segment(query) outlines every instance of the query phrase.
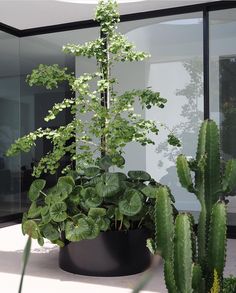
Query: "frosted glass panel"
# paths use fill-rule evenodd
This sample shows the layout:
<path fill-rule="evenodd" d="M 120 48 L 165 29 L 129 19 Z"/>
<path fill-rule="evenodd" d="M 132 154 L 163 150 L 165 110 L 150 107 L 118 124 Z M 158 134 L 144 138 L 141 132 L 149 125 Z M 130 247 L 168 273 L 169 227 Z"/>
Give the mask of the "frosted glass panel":
<path fill-rule="evenodd" d="M 236 9 L 227 9 L 218 11 L 210 12 L 210 113 L 212 118 L 215 119 L 220 127 L 221 145 L 223 159 L 236 158 L 236 82 L 236 33 Z M 231 197 L 229 207 L 229 212 L 236 213 L 236 199 Z"/>
<path fill-rule="evenodd" d="M 126 169 L 132 169 L 136 168 L 145 169 L 156 179 L 162 183 L 167 184 L 171 187 L 172 191 L 176 198 L 178 208 L 184 210 L 199 210 L 199 205 L 193 195 L 185 191 L 178 182 L 177 178 L 175 165 L 176 157 L 179 153 L 183 153 L 189 156 L 195 155 L 198 129 L 203 117 L 203 53 L 202 18 L 202 13 L 193 13 L 171 17 L 167 17 L 137 21 L 125 23 L 121 23 L 119 27 L 122 32 L 126 34 L 129 39 L 136 44 L 137 49 L 148 51 L 152 55 L 150 59 L 142 63 L 137 63 L 125 68 L 122 76 L 122 64 L 118 66 L 115 70 L 117 77 L 121 80 L 120 85 L 122 89 L 127 89 L 149 87 L 156 91 L 160 92 L 162 96 L 169 99 L 164 109 L 153 108 L 144 112 L 137 106 L 137 110 L 148 119 L 159 121 L 166 124 L 183 142 L 182 148 L 179 149 L 168 146 L 166 142 L 168 131 L 162 130 L 158 136 L 153 138 L 155 145 L 144 148 L 133 145 L 127 148 L 126 156 L 128 165 Z M 130 161 L 130 157 L 133 158 L 134 163 Z"/>

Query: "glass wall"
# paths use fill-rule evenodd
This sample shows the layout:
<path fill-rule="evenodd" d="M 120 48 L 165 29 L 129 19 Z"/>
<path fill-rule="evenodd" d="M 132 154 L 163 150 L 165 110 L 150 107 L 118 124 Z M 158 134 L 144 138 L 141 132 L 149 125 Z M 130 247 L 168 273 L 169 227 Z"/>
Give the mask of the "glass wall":
<path fill-rule="evenodd" d="M 163 123 L 179 137 L 183 144 L 180 149 L 169 147 L 166 141 L 168 131 L 162 129 L 159 135 L 151 138 L 155 141 L 155 146 L 141 147 L 134 143 L 129 145 L 126 149 L 126 171 L 133 169 L 141 169 L 145 170 L 162 183 L 170 186 L 177 200 L 177 208 L 184 210 L 198 210 L 199 206 L 193 195 L 188 194 L 180 185 L 177 178 L 175 164 L 176 157 L 180 152 L 192 157 L 196 153 L 197 135 L 200 123 L 203 119 L 203 27 L 202 12 L 119 23 L 119 30 L 126 35 L 128 39 L 136 44 L 137 49 L 147 51 L 152 57 L 144 62 L 122 63 L 115 66 L 112 73 L 120 80 L 117 91 L 121 93 L 126 90 L 150 87 L 154 90 L 160 92 L 168 101 L 164 109 L 155 108 L 145 111 L 137 104 L 136 109 L 142 116 Z M 27 203 L 26 193 L 32 180 L 31 175 L 32 167 L 51 146 L 43 139 L 34 150 L 19 157 L 8 158 L 4 156 L 5 151 L 16 138 L 40 127 L 50 127 L 55 128 L 70 121 L 71 117 L 69 112 L 62 112 L 57 119 L 49 123 L 45 123 L 43 118 L 51 106 L 71 94 L 65 83 L 55 90 L 49 91 L 41 87 L 29 87 L 25 81 L 27 74 L 40 64 L 57 64 L 67 67 L 78 76 L 82 73 L 95 71 L 96 61 L 64 55 L 61 50 L 63 45 L 69 43 L 83 43 L 98 37 L 99 33 L 98 28 L 76 30 L 26 37 L 20 39 L 0 31 L 0 190 L 0 217 L 17 213 L 23 211 Z M 215 119 L 220 126 L 222 153 L 223 158 L 228 159 L 236 156 L 236 141 L 235 137 L 236 123 L 236 19 L 236 8 L 209 12 L 210 20 L 210 108 L 211 118 Z M 236 197 L 230 200 L 229 211 L 236 213 Z M 57 174 L 46 178 L 50 185 L 55 181 Z"/>
<path fill-rule="evenodd" d="M 236 158 L 236 33 L 236 9 L 225 9 L 227 10 L 222 10 L 210 12 L 210 108 L 211 118 L 217 121 L 217 122 L 220 127 L 222 158 L 225 159 Z M 236 199 L 231 197 L 229 207 L 229 212 L 236 212 Z"/>
<path fill-rule="evenodd" d="M 135 145 L 130 145 L 127 149 L 127 169 L 145 169 L 156 179 L 162 183 L 170 186 L 177 200 L 176 204 L 179 209 L 186 210 L 199 210 L 199 205 L 194 196 L 188 193 L 182 188 L 178 182 L 175 164 L 176 158 L 179 153 L 183 153 L 189 156 L 195 155 L 198 129 L 203 117 L 203 43 L 202 12 L 175 16 L 141 20 L 124 23 L 119 24 L 120 30 L 125 33 L 129 40 L 136 44 L 137 49 L 146 51 L 151 54 L 151 58 L 144 62 L 128 64 L 120 64 L 115 69 L 115 73 L 120 80 L 120 85 L 119 89 L 126 90 L 126 89 L 150 87 L 154 90 L 160 92 L 168 101 L 164 109 L 152 108 L 144 113 L 137 104 L 137 110 L 148 119 L 162 122 L 180 138 L 183 144 L 180 149 L 169 147 L 167 143 L 167 138 L 168 130 L 162 130 L 158 136 L 151 137 L 155 142 L 154 146 L 143 147 Z"/>
<path fill-rule="evenodd" d="M 48 123 L 44 122 L 44 117 L 55 102 L 59 102 L 72 94 L 65 83 L 54 90 L 47 90 L 42 87 L 30 87 L 26 82 L 26 76 L 35 68 L 40 64 L 48 64 L 46 65 L 58 64 L 63 67 L 67 67 L 69 71 L 79 73 L 92 69 L 90 65 L 95 61 L 86 62 L 83 60 L 76 66 L 78 62 L 74 56 L 65 55 L 62 51 L 62 46 L 68 43 L 83 43 L 92 39 L 98 36 L 98 28 L 86 29 L 47 34 L 22 38 L 20 39 L 2 32 L 0 34 L 0 176 L 0 217 L 11 215 L 24 211 L 28 204 L 27 197 L 27 192 L 33 179 L 31 176 L 33 165 L 39 161 L 42 155 L 48 152 L 51 147 L 47 140 L 38 141 L 37 147 L 30 152 L 17 157 L 8 158 L 4 155 L 7 149 L 14 140 L 20 136 L 24 135 L 40 127 L 47 127 L 56 128 L 60 125 L 66 124 L 70 121 L 71 117 L 69 112 L 64 111 L 58 115 L 57 119 Z M 45 176 L 49 185 L 54 184 L 58 174 L 51 176 Z M 66 156 L 62 163 L 67 165 Z"/>
<path fill-rule="evenodd" d="M 20 183 L 20 158 L 7 158 L 5 155 L 5 151 L 14 140 L 19 137 L 20 131 L 20 85 L 19 50 L 19 39 L 4 32 L 0 32 L 0 217 L 18 213 L 21 208 Z"/>

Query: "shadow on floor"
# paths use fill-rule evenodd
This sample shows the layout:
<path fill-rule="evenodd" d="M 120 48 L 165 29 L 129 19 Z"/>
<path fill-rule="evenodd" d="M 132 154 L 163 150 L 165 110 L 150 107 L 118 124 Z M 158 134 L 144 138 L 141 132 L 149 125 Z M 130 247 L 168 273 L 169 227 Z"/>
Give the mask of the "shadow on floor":
<path fill-rule="evenodd" d="M 52 248 L 32 249 L 26 272 L 27 276 L 33 276 L 43 278 L 57 279 L 63 282 L 77 282 L 94 284 L 98 285 L 118 287 L 125 288 L 134 288 L 140 281 L 144 273 L 134 275 L 130 276 L 118 277 L 94 277 L 71 274 L 64 271 L 59 268 L 58 261 L 58 247 Z M 23 254 L 22 249 L 18 251 L 0 251 L 0 272 L 19 275 L 21 271 L 21 262 Z M 150 280 L 145 289 L 146 290 L 154 292 L 157 292 L 157 286 L 159 291 L 161 287 L 164 289 L 160 292 L 165 292 L 165 288 L 162 269 L 162 262 L 159 257 L 154 260 L 153 264 L 154 270 L 154 277 Z"/>

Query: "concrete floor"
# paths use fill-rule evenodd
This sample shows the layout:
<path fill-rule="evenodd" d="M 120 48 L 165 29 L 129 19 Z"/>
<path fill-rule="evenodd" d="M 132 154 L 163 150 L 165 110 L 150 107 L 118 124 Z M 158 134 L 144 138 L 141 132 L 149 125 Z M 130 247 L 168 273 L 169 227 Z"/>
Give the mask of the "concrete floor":
<path fill-rule="evenodd" d="M 92 292 L 101 293 L 120 293 L 131 292 L 135 285 L 140 281 L 144 274 L 139 274 L 126 277 L 105 278 L 81 276 L 68 273 L 61 270 L 58 266 L 58 248 L 48 242 L 43 248 L 37 245 L 35 240 L 32 246 L 32 251 L 27 269 L 26 275 L 23 286 L 23 293 L 67 293 L 88 293 Z M 26 239 L 21 233 L 21 229 L 20 225 L 16 225 L 0 229 L 0 275 L 1 293 L 17 293 L 20 276 L 22 255 Z M 154 276 L 148 284 L 143 292 L 148 293 L 154 292 L 165 293 L 166 291 L 163 276 L 161 259 L 157 257 L 154 262 L 155 272 Z M 228 246 L 227 265 L 225 271 L 225 275 L 236 274 L 236 240 L 228 240 Z"/>

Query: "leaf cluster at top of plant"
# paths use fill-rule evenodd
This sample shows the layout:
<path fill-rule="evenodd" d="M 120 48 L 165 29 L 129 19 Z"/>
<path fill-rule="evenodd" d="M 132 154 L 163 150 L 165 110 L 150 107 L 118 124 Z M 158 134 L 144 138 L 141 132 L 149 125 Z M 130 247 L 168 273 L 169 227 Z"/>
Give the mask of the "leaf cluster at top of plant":
<path fill-rule="evenodd" d="M 71 122 L 56 129 L 40 128 L 16 140 L 6 153 L 9 157 L 24 152 L 29 152 L 35 146 L 38 139 L 48 139 L 52 145 L 52 150 L 43 156 L 34 168 L 33 176 L 39 177 L 43 173 L 55 174 L 63 157 L 67 155 L 70 159 L 70 163 L 64 170 L 68 171 L 74 164 L 79 172 L 89 165 L 93 164 L 100 152 L 113 156 L 122 154 L 126 145 L 131 142 L 136 142 L 142 145 L 154 144 L 154 141 L 150 138 L 150 134 L 158 135 L 159 129 L 157 121 L 144 119 L 134 111 L 134 104 L 138 100 L 142 108 L 147 109 L 154 107 L 163 108 L 167 100 L 161 96 L 159 92 L 155 92 L 148 88 L 137 90 L 131 90 L 118 95 L 113 87 L 119 83 L 112 75 L 112 67 L 116 62 L 141 61 L 149 57 L 148 53 L 135 51 L 135 46 L 131 43 L 121 34 L 117 32 L 117 24 L 120 20 L 116 2 L 112 0 L 105 1 L 101 0 L 98 5 L 95 19 L 100 25 L 100 38 L 82 45 L 70 44 L 63 47 L 64 53 L 76 56 L 83 56 L 96 59 L 97 65 L 97 72 L 91 73 L 85 73 L 78 77 L 65 68 L 61 68 L 55 64 L 50 66 L 41 64 L 38 68 L 33 70 L 31 74 L 26 77 L 30 86 L 43 86 L 50 90 L 57 87 L 63 82 L 67 82 L 73 95 L 54 105 L 48 112 L 45 121 L 54 120 L 61 111 L 69 109 L 73 117 Z M 180 142 L 171 132 L 168 137 L 169 144 L 180 146 Z M 106 105 L 104 105 L 104 97 L 106 97 Z M 97 86 L 94 91 L 94 82 Z M 88 122 L 87 116 L 91 117 Z"/>

